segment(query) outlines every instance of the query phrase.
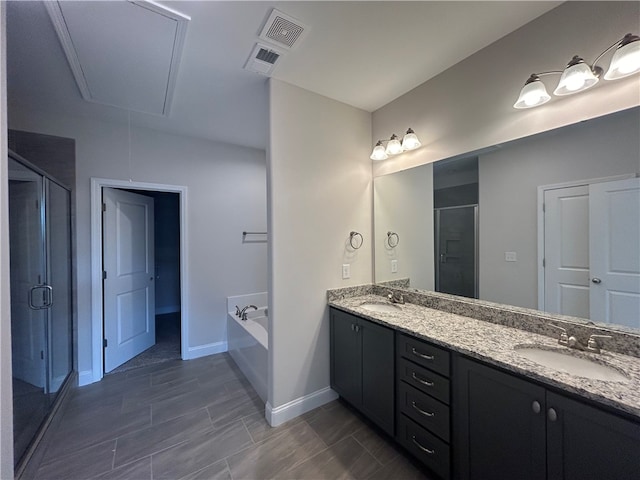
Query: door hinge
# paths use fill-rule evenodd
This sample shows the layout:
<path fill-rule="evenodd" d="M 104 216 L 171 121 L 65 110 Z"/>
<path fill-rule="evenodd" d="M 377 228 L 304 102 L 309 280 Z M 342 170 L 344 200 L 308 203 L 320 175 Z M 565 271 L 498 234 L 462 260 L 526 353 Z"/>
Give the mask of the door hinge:
<path fill-rule="evenodd" d="M 543 268 L 546 267 L 546 259 L 544 259 L 543 258 L 542 263 Z"/>
<path fill-rule="evenodd" d="M 542 211 L 545 212 L 546 212 L 546 205 L 544 202 L 542 205 Z"/>
<path fill-rule="evenodd" d="M 37 198 L 35 201 L 35 207 L 37 211 L 39 208 L 39 201 Z"/>
<path fill-rule="evenodd" d="M 107 206 L 106 208 L 106 203 L 102 203 L 102 211 L 105 212 L 106 212 Z"/>
<path fill-rule="evenodd" d="M 102 276 L 103 280 L 106 280 L 107 278 L 107 272 L 105 271 L 104 270 Z"/>
<path fill-rule="evenodd" d="M 107 348 L 108 344 L 108 340 L 106 338 L 104 339 L 103 340 L 103 347 L 106 348 Z"/>
<path fill-rule="evenodd" d="M 44 351 L 41 350 L 40 355 L 41 353 L 41 358 L 43 361 L 44 357 Z"/>

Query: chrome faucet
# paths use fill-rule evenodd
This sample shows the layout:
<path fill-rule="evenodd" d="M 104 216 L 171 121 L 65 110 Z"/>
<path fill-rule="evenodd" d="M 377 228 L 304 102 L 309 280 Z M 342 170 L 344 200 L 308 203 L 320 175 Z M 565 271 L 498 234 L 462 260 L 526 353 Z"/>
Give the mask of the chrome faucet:
<path fill-rule="evenodd" d="M 569 336 L 566 329 L 555 324 L 549 323 L 550 326 L 561 331 L 558 340 L 558 344 L 574 349 L 596 353 L 600 354 L 602 350 L 600 344 L 599 339 L 611 339 L 612 337 L 608 335 L 600 335 L 594 334 L 590 335 L 586 346 L 579 341 L 575 336 L 571 335 Z"/>
<path fill-rule="evenodd" d="M 587 350 L 591 351 L 595 353 L 601 353 L 601 348 L 600 344 L 599 339 L 610 339 L 613 337 L 609 335 L 602 335 L 592 334 L 589 338 L 587 345 Z"/>
<path fill-rule="evenodd" d="M 252 308 L 257 311 L 259 309 L 254 305 L 247 305 L 249 306 L 245 306 L 240 312 L 239 316 L 241 317 L 241 320 L 246 321 L 247 319 L 247 315 L 246 310 L 250 308 Z"/>
<path fill-rule="evenodd" d="M 403 295 L 399 293 L 395 292 L 392 292 L 387 295 L 387 297 L 391 303 L 401 304 L 405 303 Z"/>

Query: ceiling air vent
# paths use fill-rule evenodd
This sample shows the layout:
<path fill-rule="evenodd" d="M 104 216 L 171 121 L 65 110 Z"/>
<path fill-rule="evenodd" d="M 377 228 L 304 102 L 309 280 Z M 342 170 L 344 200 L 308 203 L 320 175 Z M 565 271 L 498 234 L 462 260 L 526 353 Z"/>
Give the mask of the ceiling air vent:
<path fill-rule="evenodd" d="M 283 53 L 271 47 L 258 43 L 255 46 L 244 67 L 245 69 L 264 75 L 270 76 L 282 54 Z"/>
<path fill-rule="evenodd" d="M 273 9 L 260 35 L 260 38 L 274 43 L 287 49 L 291 49 L 297 46 L 301 41 L 308 31 L 309 27 L 298 20 L 275 9 Z"/>

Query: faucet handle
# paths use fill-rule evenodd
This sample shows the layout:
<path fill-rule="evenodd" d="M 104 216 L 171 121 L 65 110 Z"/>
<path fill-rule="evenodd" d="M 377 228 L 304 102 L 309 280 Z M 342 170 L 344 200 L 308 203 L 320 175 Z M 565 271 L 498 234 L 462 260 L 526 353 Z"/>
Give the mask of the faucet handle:
<path fill-rule="evenodd" d="M 235 315 L 239 317 L 241 316 L 241 312 L 240 308 L 237 305 L 235 306 L 236 310 Z"/>
<path fill-rule="evenodd" d="M 568 338 L 567 330 L 563 327 L 556 325 L 552 323 L 549 323 L 548 325 L 561 331 L 561 332 L 558 339 L 558 343 L 564 345 L 568 345 L 569 341 L 569 336 Z"/>
<path fill-rule="evenodd" d="M 604 335 L 592 334 L 589 338 L 587 346 L 588 350 L 593 351 L 597 353 L 601 352 L 600 342 L 597 340 L 602 339 L 610 339 L 613 337 L 609 335 Z"/>

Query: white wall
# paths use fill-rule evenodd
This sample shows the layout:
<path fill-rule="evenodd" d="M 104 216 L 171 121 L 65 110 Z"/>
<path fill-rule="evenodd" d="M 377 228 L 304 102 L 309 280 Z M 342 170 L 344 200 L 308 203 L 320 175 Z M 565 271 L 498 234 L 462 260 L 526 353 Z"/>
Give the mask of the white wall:
<path fill-rule="evenodd" d="M 372 184 L 370 153 L 371 125 L 369 113 L 271 78 L 270 83 L 270 151 L 268 155 L 270 314 L 271 323 L 270 350 L 269 404 L 275 408 L 329 386 L 329 322 L 326 289 L 372 282 L 371 228 L 372 224 Z M 363 246 L 354 253 L 346 245 L 351 230 L 359 231 L 364 237 Z M 351 264 L 351 278 L 343 281 L 341 273 L 343 263 Z"/>
<path fill-rule="evenodd" d="M 469 152 L 628 108 L 640 104 L 640 76 L 636 75 L 617 81 L 601 81 L 589 91 L 562 98 L 556 97 L 546 105 L 528 110 L 518 110 L 511 108 L 530 73 L 561 69 L 577 53 L 590 61 L 629 31 L 638 34 L 639 2 L 567 2 L 508 35 L 373 113 L 373 138 L 388 138 L 394 132 L 400 134 L 409 127 L 413 128 L 423 144 L 422 148 L 374 165 L 374 177 Z M 548 90 L 553 92 L 559 76 L 544 77 Z M 608 66 L 610 54 L 605 59 L 604 66 Z"/>
<path fill-rule="evenodd" d="M 6 41 L 6 2 L 0 2 L 0 478 L 5 479 L 13 478 L 13 420 L 11 358 L 11 333 L 9 275 L 8 186 L 7 161 L 8 157 L 7 148 L 7 126 Z"/>
<path fill-rule="evenodd" d="M 409 277 L 412 288 L 434 290 L 434 256 L 433 175 L 432 163 L 422 166 L 388 175 L 375 178 L 374 183 L 375 239 L 375 281 L 380 282 Z M 387 245 L 387 231 L 393 231 L 399 235 L 399 244 L 393 249 Z M 398 260 L 398 273 L 391 273 L 391 260 Z"/>
<path fill-rule="evenodd" d="M 537 186 L 607 177 L 616 175 L 640 173 L 640 108 L 636 108 L 519 141 L 493 152 L 479 156 L 479 245 L 480 299 L 537 309 Z M 505 251 L 517 252 L 517 262 L 504 262 Z"/>
<path fill-rule="evenodd" d="M 99 122 L 88 119 L 21 111 L 17 107 L 10 110 L 10 128 L 74 138 L 76 142 L 77 253 L 78 287 L 78 363 L 81 383 L 87 383 L 92 367 L 91 271 L 90 258 L 90 179 L 94 177 L 183 186 L 187 187 L 187 280 L 189 289 L 186 304 L 189 314 L 188 356 L 204 355 L 226 347 L 226 296 L 263 291 L 267 288 L 266 244 L 242 244 L 242 230 L 261 230 L 266 228 L 266 165 L 263 151 L 136 128 L 132 128 L 130 154 L 126 116 L 121 124 Z"/>

